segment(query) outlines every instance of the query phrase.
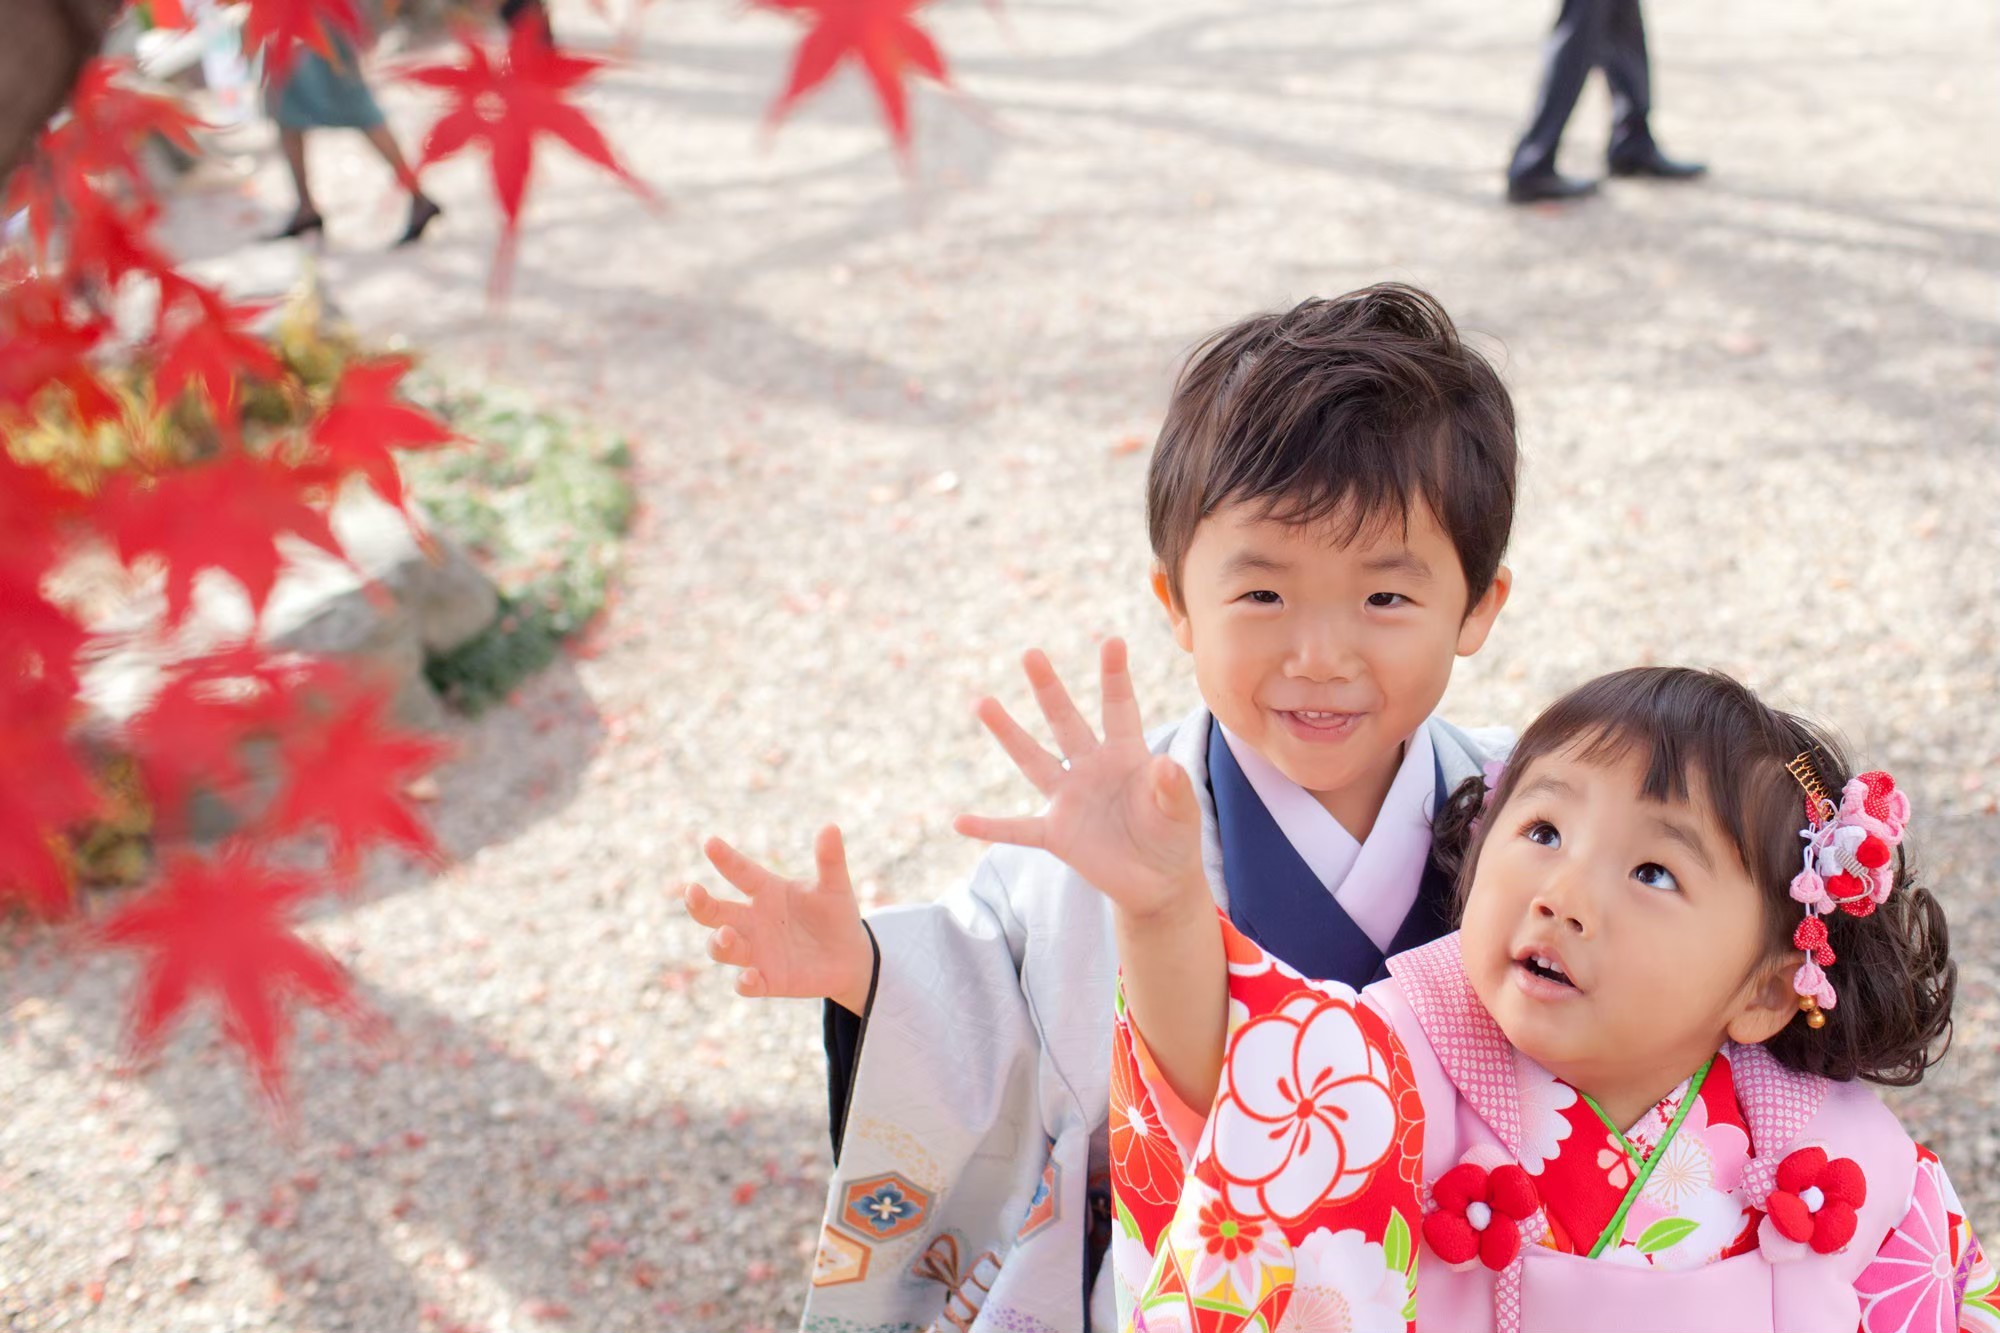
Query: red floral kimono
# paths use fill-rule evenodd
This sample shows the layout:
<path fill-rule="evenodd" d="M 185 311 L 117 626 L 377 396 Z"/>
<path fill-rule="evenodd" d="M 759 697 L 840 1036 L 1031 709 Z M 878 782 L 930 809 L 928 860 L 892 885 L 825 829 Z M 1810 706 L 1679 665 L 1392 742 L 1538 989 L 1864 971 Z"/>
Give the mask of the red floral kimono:
<path fill-rule="evenodd" d="M 1416 1264 L 1423 1242 L 1423 1108 L 1402 1043 L 1377 1011 L 1344 985 L 1306 981 L 1223 923 L 1229 963 L 1230 1027 L 1222 1084 L 1206 1121 L 1173 1097 L 1118 1002 L 1110 1120 L 1117 1227 L 1112 1254 L 1124 1324 L 1146 1330 L 1250 1329 L 1281 1333 L 1415 1327 Z M 1615 1129 L 1578 1090 L 1515 1053 L 1521 1122 L 1519 1163 L 1533 1187 L 1523 1212 L 1541 1214 L 1527 1233 L 1554 1250 L 1620 1264 L 1689 1269 L 1758 1250 L 1766 1216 L 1737 1197 L 1754 1145 L 1727 1048 L 1631 1126 Z M 1936 1157 L 1920 1147 L 1914 1197 L 1856 1284 L 1863 1333 L 2000 1333 L 1996 1278 Z"/>

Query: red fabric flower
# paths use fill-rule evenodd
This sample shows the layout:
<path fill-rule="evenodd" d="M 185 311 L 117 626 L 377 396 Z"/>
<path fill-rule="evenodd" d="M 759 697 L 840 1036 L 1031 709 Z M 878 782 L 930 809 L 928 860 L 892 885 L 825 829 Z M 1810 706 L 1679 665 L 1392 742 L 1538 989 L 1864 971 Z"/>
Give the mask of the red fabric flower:
<path fill-rule="evenodd" d="M 1476 1259 L 1490 1270 L 1501 1271 L 1512 1263 L 1521 1248 L 1519 1223 L 1533 1215 L 1538 1205 L 1534 1183 L 1520 1166 L 1510 1163 L 1489 1170 L 1466 1161 L 1443 1174 L 1432 1189 L 1436 1207 L 1423 1219 L 1423 1236 L 1432 1249 L 1447 1265 L 1460 1266 Z"/>
<path fill-rule="evenodd" d="M 1826 1255 L 1841 1250 L 1852 1238 L 1857 1228 L 1857 1211 L 1866 1199 L 1865 1179 L 1858 1164 L 1850 1158 L 1829 1159 L 1821 1147 L 1808 1147 L 1789 1154 L 1779 1166 L 1776 1184 L 1765 1206 L 1770 1222 L 1786 1239 L 1809 1245 L 1814 1252 Z"/>

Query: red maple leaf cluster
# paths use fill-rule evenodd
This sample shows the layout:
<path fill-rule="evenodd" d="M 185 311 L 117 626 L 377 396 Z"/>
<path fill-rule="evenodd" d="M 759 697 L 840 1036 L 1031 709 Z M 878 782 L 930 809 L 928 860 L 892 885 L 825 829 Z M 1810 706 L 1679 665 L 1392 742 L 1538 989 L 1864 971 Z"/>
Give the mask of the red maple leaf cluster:
<path fill-rule="evenodd" d="M 394 451 L 438 447 L 454 438 L 445 425 L 395 394 L 409 364 L 398 357 L 354 361 L 303 425 L 289 432 L 246 428 L 245 390 L 274 385 L 291 404 L 312 399 L 253 326 L 262 311 L 182 274 L 152 237 L 158 207 L 137 152 L 150 135 L 193 153 L 200 124 L 178 101 L 135 88 L 128 61 L 93 60 L 25 163 L 0 183 L 0 218 L 25 217 L 18 242 L 0 249 L 0 721 L 0 909 L 60 918 L 78 910 L 69 836 L 107 805 L 100 768 L 78 739 L 83 668 L 102 646 L 80 611 L 51 590 L 69 559 L 93 548 L 161 578 L 169 630 L 180 623 L 204 574 L 234 579 L 260 613 L 282 569 L 278 538 L 288 535 L 341 555 L 325 511 L 339 489 L 357 477 L 398 507 L 405 503 Z M 240 831 L 217 852 L 172 848 L 152 884 L 95 927 L 96 941 L 145 956 L 130 1029 L 140 1052 L 157 1042 L 196 997 L 212 994 L 264 1087 L 281 1100 L 291 1006 L 299 1001 L 352 1012 L 351 987 L 337 962 L 297 933 L 300 910 L 317 894 L 350 886 L 365 850 L 389 844 L 434 863 L 441 853 L 406 797 L 408 784 L 441 757 L 435 741 L 401 732 L 385 717 L 386 701 L 330 663 L 271 656 L 255 637 L 167 667 L 151 699 L 123 725 L 121 736 L 161 837 L 180 834 L 189 801 L 205 791 L 239 806 Z M 605 62 L 556 50 L 541 23 L 520 23 L 499 53 L 465 36 L 461 61 L 409 72 L 448 100 L 424 141 L 420 169 L 476 146 L 486 152 L 504 221 L 492 287 L 504 290 L 539 142 L 554 138 L 650 198 L 573 98 Z M 869 78 L 898 150 L 909 153 L 908 78 L 949 82 L 943 57 L 912 17 L 926 0 L 755 0 L 808 22 L 772 123 L 851 59 Z M 243 43 L 280 82 L 306 47 L 336 64 L 356 58 L 365 30 L 357 0 L 248 0 Z M 83 447 L 74 458 L 23 443 L 52 422 L 73 424 L 73 439 L 122 428 L 129 463 L 108 476 Z M 204 421 L 203 447 L 171 456 L 144 446 L 154 420 Z M 261 739 L 279 757 L 276 793 L 255 793 L 244 747 Z M 112 315 L 134 284 L 151 288 L 151 327 L 123 330 Z M 305 838 L 325 846 L 325 869 L 307 870 L 288 845 Z"/>
<path fill-rule="evenodd" d="M 129 88 L 119 62 L 98 60 L 86 71 L 67 114 L 41 135 L 34 156 L 0 190 L 6 208 L 26 208 L 30 224 L 16 250 L 0 255 L 0 698 L 0 910 L 60 918 L 79 912 L 70 837 L 107 805 L 99 738 L 81 740 L 84 667 L 105 645 L 56 578 L 79 552 L 102 549 L 164 586 L 163 651 L 204 574 L 232 578 L 260 611 L 282 571 L 281 535 L 342 555 L 326 509 L 353 475 L 399 506 L 404 499 L 392 449 L 432 448 L 454 438 L 444 424 L 395 395 L 409 364 L 400 358 L 358 359 L 319 402 L 252 326 L 262 312 L 178 272 L 150 236 L 156 204 L 134 156 L 141 137 L 160 133 L 192 150 L 197 123 L 173 101 Z M 144 955 L 130 1030 L 139 1052 L 157 1042 L 194 999 L 210 994 L 268 1092 L 282 1099 L 286 1039 L 296 1002 L 352 1011 L 350 984 L 337 962 L 298 933 L 299 912 L 315 896 L 352 887 L 363 852 L 387 844 L 436 863 L 441 855 L 406 791 L 442 754 L 436 741 L 397 729 L 380 691 L 333 662 L 274 655 L 252 634 L 242 642 L 166 665 L 156 690 L 113 740 L 128 755 L 165 851 L 155 880 L 93 925 L 91 939 Z M 213 852 L 181 844 L 189 802 L 204 793 L 236 808 L 237 833 Z M 296 429 L 250 429 L 243 418 L 245 390 L 260 383 L 313 410 Z M 84 445 L 50 451 L 49 439 L 79 441 L 104 426 L 125 429 L 128 464 L 105 474 Z M 254 0 L 271 33 L 303 32 L 304 16 L 328 12 L 321 0 Z M 155 313 L 147 327 L 120 330 L 112 314 L 134 285 L 150 286 Z M 171 414 L 192 444 L 173 453 L 145 447 L 153 421 Z M 253 741 L 276 757 L 270 784 L 255 781 L 245 754 Z M 122 340 L 121 363 L 105 359 Z"/>

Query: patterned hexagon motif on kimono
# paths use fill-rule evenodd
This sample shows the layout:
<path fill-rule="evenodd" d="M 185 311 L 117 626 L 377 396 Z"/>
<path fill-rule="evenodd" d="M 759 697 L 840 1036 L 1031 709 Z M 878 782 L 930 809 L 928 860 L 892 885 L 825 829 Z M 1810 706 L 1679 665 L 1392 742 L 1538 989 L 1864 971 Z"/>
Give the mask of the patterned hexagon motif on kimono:
<path fill-rule="evenodd" d="M 1046 1165 L 1036 1190 L 1030 1201 L 1025 1217 L 1017 1233 L 1016 1242 L 1024 1241 L 1051 1225 L 1058 1218 L 1061 1172 L 1060 1166 L 1052 1159 Z"/>
<path fill-rule="evenodd" d="M 890 1172 L 859 1179 L 847 1187 L 838 1219 L 842 1227 L 855 1234 L 877 1242 L 901 1236 L 920 1228 L 928 1213 L 932 1195 L 897 1172 Z"/>
<path fill-rule="evenodd" d="M 867 1276 L 870 1260 L 870 1248 L 864 1243 L 830 1227 L 824 1227 L 814 1259 L 812 1285 L 817 1288 L 859 1282 Z"/>

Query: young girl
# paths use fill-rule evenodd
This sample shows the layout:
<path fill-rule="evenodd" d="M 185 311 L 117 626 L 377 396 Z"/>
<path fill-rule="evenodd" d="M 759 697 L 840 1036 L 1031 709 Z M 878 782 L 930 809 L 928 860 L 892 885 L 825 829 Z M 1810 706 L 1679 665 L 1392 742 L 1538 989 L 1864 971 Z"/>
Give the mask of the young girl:
<path fill-rule="evenodd" d="M 1123 970 L 1111 1119 L 1121 1316 L 1141 1330 L 1495 1329 L 2000 1330 L 1994 1277 L 1940 1164 L 1857 1079 L 1907 1086 L 1942 1052 L 1955 980 L 1941 909 L 1912 876 L 1902 844 L 1910 805 L 1886 773 L 1856 773 L 1831 739 L 1720 674 L 1637 668 L 1599 678 L 1559 700 L 1528 729 L 1503 772 L 1463 786 L 1436 820 L 1437 838 L 1460 858 L 1461 931 L 1391 960 L 1391 977 L 1362 992 L 1299 977 L 1217 919 L 1202 882 L 1202 809 L 1181 769 L 1145 751 L 1119 644 L 1104 653 L 1105 741 L 1055 760 L 1001 713 L 995 735 L 1051 802 L 1035 819 L 961 818 L 963 833 L 1048 848 L 1114 901 Z"/>

